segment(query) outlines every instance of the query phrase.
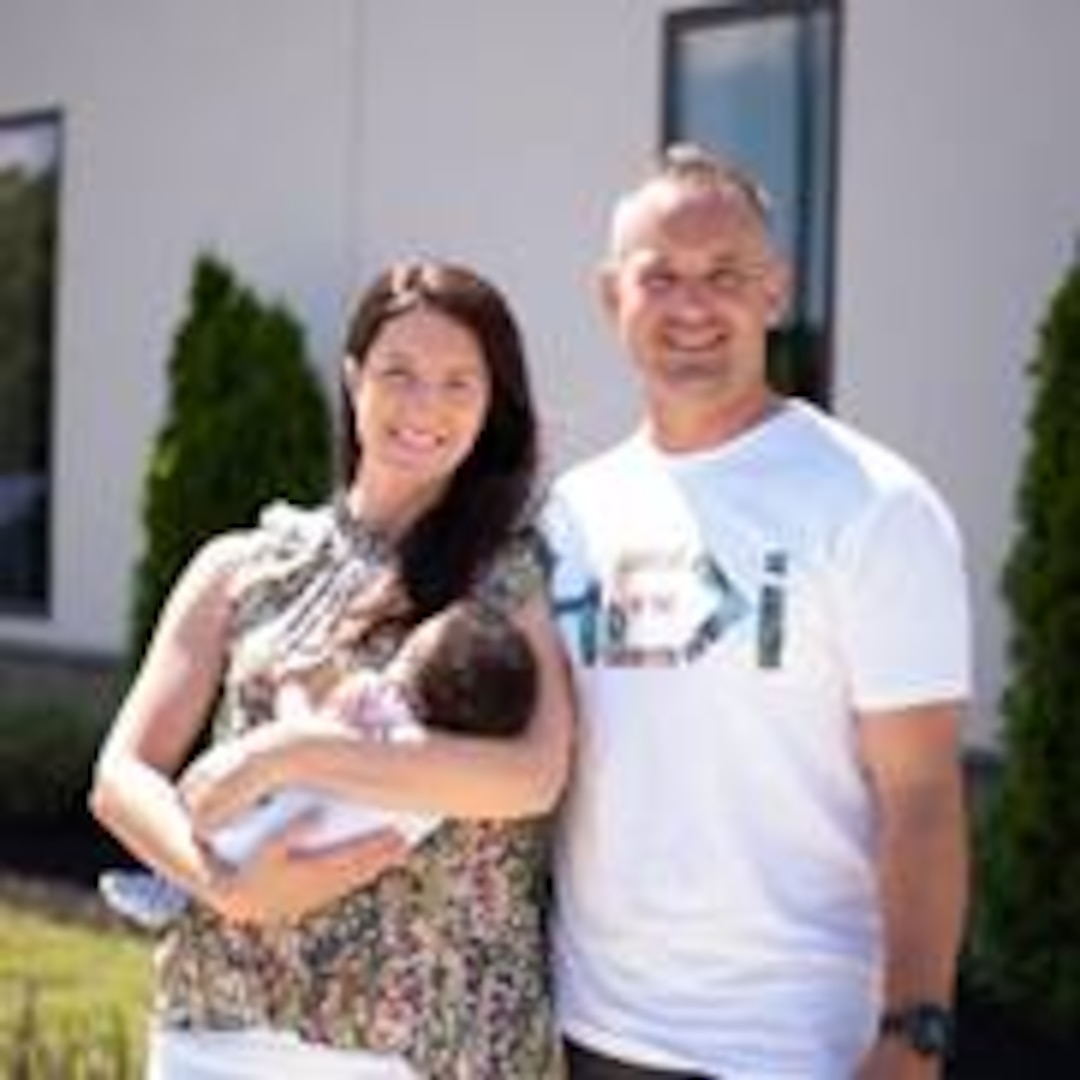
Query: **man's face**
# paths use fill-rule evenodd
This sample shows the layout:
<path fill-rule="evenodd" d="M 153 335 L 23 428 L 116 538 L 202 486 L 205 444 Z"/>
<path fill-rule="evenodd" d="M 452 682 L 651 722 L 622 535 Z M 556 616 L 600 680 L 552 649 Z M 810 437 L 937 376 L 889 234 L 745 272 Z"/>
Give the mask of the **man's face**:
<path fill-rule="evenodd" d="M 767 393 L 765 381 L 766 332 L 781 312 L 786 296 L 786 274 L 770 247 L 763 223 L 736 192 L 662 179 L 639 191 L 620 221 L 612 264 L 606 270 L 602 283 L 606 305 L 620 339 L 641 371 L 650 407 L 664 411 L 683 407 L 725 409 Z"/>

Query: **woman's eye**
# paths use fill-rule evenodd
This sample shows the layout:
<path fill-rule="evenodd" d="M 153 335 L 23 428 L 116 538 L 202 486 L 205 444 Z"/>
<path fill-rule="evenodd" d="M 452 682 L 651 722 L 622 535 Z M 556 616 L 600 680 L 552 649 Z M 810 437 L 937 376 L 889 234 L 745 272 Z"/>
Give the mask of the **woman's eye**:
<path fill-rule="evenodd" d="M 451 378 L 446 385 L 448 391 L 453 395 L 457 397 L 466 397 L 471 396 L 479 391 L 480 383 L 478 379 L 468 376 Z"/>
<path fill-rule="evenodd" d="M 394 366 L 381 369 L 378 373 L 378 378 L 383 382 L 389 385 L 398 386 L 407 386 L 411 384 L 413 380 L 412 374 L 407 368 Z"/>

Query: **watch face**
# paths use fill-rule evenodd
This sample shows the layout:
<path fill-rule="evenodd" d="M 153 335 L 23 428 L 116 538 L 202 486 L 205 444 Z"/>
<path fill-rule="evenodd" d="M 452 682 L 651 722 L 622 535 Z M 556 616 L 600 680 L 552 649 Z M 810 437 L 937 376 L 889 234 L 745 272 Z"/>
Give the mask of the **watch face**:
<path fill-rule="evenodd" d="M 938 1056 L 947 1054 L 951 1045 L 951 1019 L 947 1011 L 938 1006 L 922 1005 L 912 1010 L 908 1027 L 909 1038 L 914 1048 L 923 1054 Z"/>
<path fill-rule="evenodd" d="M 953 1038 L 953 1021 L 950 1012 L 943 1006 L 933 1003 L 920 1003 L 907 1008 L 891 1011 L 883 1017 L 881 1028 L 883 1034 L 890 1035 L 904 1039 L 915 1050 L 924 1056 L 943 1057 L 951 1053 Z"/>

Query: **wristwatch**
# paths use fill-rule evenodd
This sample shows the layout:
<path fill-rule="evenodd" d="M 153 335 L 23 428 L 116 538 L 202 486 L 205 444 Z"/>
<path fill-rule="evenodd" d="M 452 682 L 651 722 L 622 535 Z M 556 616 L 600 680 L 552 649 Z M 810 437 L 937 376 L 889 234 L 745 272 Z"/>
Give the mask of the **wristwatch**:
<path fill-rule="evenodd" d="M 954 1022 L 952 1014 L 948 1008 L 938 1002 L 918 1002 L 886 1011 L 882 1016 L 879 1029 L 882 1036 L 902 1038 L 917 1053 L 924 1057 L 945 1058 L 951 1056 L 954 1040 Z"/>

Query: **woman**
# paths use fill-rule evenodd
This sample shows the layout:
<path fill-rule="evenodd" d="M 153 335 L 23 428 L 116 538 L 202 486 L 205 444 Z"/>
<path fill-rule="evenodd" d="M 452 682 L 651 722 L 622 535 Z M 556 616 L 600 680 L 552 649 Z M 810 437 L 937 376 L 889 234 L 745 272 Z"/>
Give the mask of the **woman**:
<path fill-rule="evenodd" d="M 536 426 L 519 334 L 501 295 L 466 269 L 422 262 L 391 268 L 363 296 L 349 330 L 344 368 L 346 485 L 332 505 L 315 511 L 277 510 L 254 531 L 216 538 L 197 554 L 168 601 L 149 652 L 101 753 L 92 798 L 94 812 L 135 854 L 187 887 L 201 902 L 170 931 L 161 948 L 150 1075 L 163 1080 L 303 1075 L 356 1078 L 545 1077 L 556 1069 L 541 932 L 544 815 L 558 798 L 568 767 L 571 709 L 565 672 L 543 596 L 540 561 L 524 524 L 536 468 Z M 271 724 L 276 671 L 328 657 L 342 669 L 385 665 L 410 626 L 464 594 L 499 604 L 525 632 L 540 664 L 540 697 L 525 734 L 513 740 L 474 740 L 432 733 L 419 744 L 365 742 L 332 724 Z M 294 853 L 303 827 L 291 831 L 236 874 L 223 873 L 197 835 L 264 791 L 294 781 L 385 804 L 440 813 L 452 819 L 412 851 L 391 832 L 315 856 Z M 173 775 L 215 704 L 215 747 L 179 788 Z M 189 804 L 200 811 L 200 829 L 193 828 Z"/>

